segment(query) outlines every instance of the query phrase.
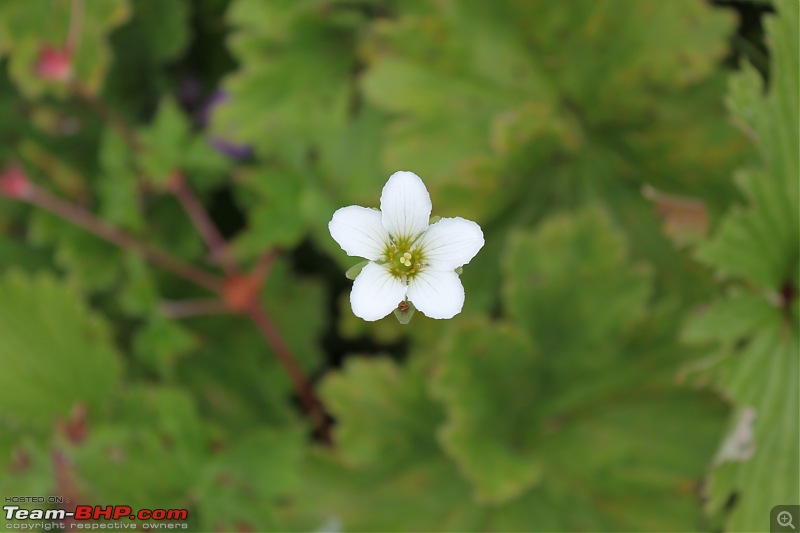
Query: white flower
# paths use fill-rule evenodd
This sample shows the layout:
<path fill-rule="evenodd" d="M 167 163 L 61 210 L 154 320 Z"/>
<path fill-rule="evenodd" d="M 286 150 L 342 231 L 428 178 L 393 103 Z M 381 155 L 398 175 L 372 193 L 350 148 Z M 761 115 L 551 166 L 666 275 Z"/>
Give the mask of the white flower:
<path fill-rule="evenodd" d="M 329 224 L 330 234 L 349 256 L 363 257 L 369 261 L 354 281 L 350 299 L 354 315 L 368 321 L 375 321 L 387 315 L 406 299 L 412 302 L 416 308 L 429 317 L 439 319 L 450 319 L 462 310 L 465 294 L 456 269 L 469 262 L 484 245 L 484 237 L 479 224 L 462 218 L 443 218 L 429 226 L 432 206 L 429 193 L 421 179 L 413 172 L 399 171 L 390 177 L 383 189 L 380 202 L 381 210 L 355 206 L 344 207 L 335 212 Z"/>

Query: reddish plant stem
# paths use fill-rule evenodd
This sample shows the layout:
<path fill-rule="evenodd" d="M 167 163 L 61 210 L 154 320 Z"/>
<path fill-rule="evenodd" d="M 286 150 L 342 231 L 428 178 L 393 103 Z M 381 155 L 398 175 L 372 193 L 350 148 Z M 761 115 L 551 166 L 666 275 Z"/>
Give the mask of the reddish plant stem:
<path fill-rule="evenodd" d="M 137 252 L 150 262 L 188 281 L 217 294 L 222 289 L 222 282 L 217 277 L 181 260 L 162 250 L 143 243 L 130 234 L 105 222 L 80 206 L 65 201 L 52 195 L 46 191 L 30 184 L 30 190 L 24 199 L 33 204 L 54 214 L 123 249 Z"/>
<path fill-rule="evenodd" d="M 65 218 L 95 234 L 123 248 L 137 250 L 153 263 L 214 292 L 222 295 L 225 283 L 212 276 L 163 252 L 140 243 L 128 234 L 109 225 L 85 211 L 36 189 L 29 200 Z M 255 298 L 246 311 L 273 351 L 292 381 L 295 389 L 311 419 L 318 436 L 328 445 L 332 444 L 328 422 L 323 408 L 286 342 L 262 305 Z M 212 257 L 220 263 L 229 279 L 238 274 L 238 269 L 229 251 L 227 244 L 208 214 L 181 175 L 177 174 L 170 186 L 182 206 L 211 251 Z M 134 152 L 140 152 L 142 147 L 135 132 L 112 110 L 78 84 L 73 84 L 73 92 L 90 106 L 118 133 Z M 265 280 L 278 254 L 278 250 L 270 250 L 261 257 L 252 274 L 260 283 Z"/>
<path fill-rule="evenodd" d="M 263 281 L 267 279 L 275 262 L 280 254 L 280 251 L 276 248 L 269 250 L 262 255 L 252 271 L 252 275 L 255 279 Z"/>
<path fill-rule="evenodd" d="M 285 340 L 262 304 L 258 301 L 258 289 L 262 286 L 279 254 L 279 250 L 271 249 L 262 255 L 255 267 L 247 276 L 254 281 L 250 302 L 244 310 L 256 326 L 280 362 L 293 384 L 294 388 L 311 420 L 317 434 L 322 441 L 329 445 L 331 444 L 330 430 L 327 418 L 321 403 L 316 396 L 303 371 Z M 170 188 L 180 201 L 197 230 L 203 237 L 212 254 L 223 265 L 229 280 L 239 276 L 239 269 L 229 252 L 227 244 L 201 203 L 181 174 L 175 174 L 170 183 Z"/>
<path fill-rule="evenodd" d="M 319 438 L 328 445 L 332 443 L 328 421 L 321 404 L 315 395 L 301 368 L 292 354 L 291 350 L 263 306 L 258 303 L 253 303 L 247 313 L 269 344 L 289 377 L 292 381 L 295 389 L 298 393 L 305 409 L 310 415 Z"/>
<path fill-rule="evenodd" d="M 197 197 L 187 184 L 185 179 L 181 174 L 175 173 L 170 180 L 169 188 L 177 198 L 197 230 L 206 243 L 211 253 L 212 259 L 221 266 L 228 276 L 239 272 L 229 252 L 226 242 Z"/>
<path fill-rule="evenodd" d="M 130 234 L 105 222 L 80 206 L 65 201 L 29 183 L 26 194 L 20 198 L 57 216 L 123 249 L 136 252 L 152 263 L 186 280 L 215 293 L 221 293 L 223 289 L 223 282 L 214 276 L 163 251 L 139 241 Z M 292 381 L 293 385 L 312 421 L 318 436 L 327 444 L 331 443 L 329 424 L 322 406 L 287 344 L 265 309 L 258 301 L 254 299 L 246 313 L 258 328 Z M 262 256 L 254 272 L 260 276 L 266 276 L 277 256 L 277 250 L 271 250 Z"/>

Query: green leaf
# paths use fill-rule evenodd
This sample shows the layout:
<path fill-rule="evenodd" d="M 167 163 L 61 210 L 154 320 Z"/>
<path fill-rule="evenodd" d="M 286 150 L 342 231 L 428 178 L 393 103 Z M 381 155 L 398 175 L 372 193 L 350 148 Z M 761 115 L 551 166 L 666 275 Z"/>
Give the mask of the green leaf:
<path fill-rule="evenodd" d="M 132 160 L 130 149 L 124 140 L 117 131 L 110 127 L 107 127 L 103 129 L 99 144 L 98 159 L 100 166 L 104 172 L 111 174 L 119 172 L 129 168 Z"/>
<path fill-rule="evenodd" d="M 389 121 L 389 115 L 385 112 L 365 103 L 352 113 L 351 120 L 341 123 L 333 134 L 320 137 L 316 149 L 319 153 L 320 185 L 324 193 L 341 205 L 355 204 L 366 206 L 378 206 L 378 194 L 389 175 L 381 159 L 386 128 Z M 357 91 L 353 86 L 352 91 Z"/>
<path fill-rule="evenodd" d="M 147 370 L 163 378 L 171 379 L 178 359 L 185 356 L 197 347 L 197 340 L 192 333 L 180 324 L 159 315 L 154 315 L 143 326 L 136 331 L 133 345 L 133 349 L 137 362 Z"/>
<path fill-rule="evenodd" d="M 424 383 L 417 373 L 410 376 L 388 359 L 364 360 L 354 359 L 347 363 L 342 373 L 329 376 L 323 383 L 320 392 L 322 399 L 333 412 L 341 415 L 340 421 L 333 430 L 340 456 L 345 463 L 354 467 L 374 466 L 389 468 L 431 448 L 435 450 L 438 446 L 431 431 L 431 421 L 440 420 L 441 414 L 440 409 L 428 399 L 424 389 Z"/>
<path fill-rule="evenodd" d="M 359 5 L 321 0 L 267 3 L 250 0 L 234 2 L 227 14 L 228 24 L 234 29 L 229 41 L 232 54 L 246 67 L 228 75 L 223 86 L 228 97 L 225 103 L 214 110 L 211 132 L 217 137 L 255 147 L 259 156 L 277 160 L 279 171 L 286 175 L 274 177 L 279 181 L 290 179 L 301 189 L 292 195 L 298 200 L 287 197 L 270 210 L 286 221 L 282 212 L 290 206 L 299 207 L 318 241 L 333 254 L 335 243 L 331 247 L 327 224 L 333 212 L 344 204 L 377 205 L 380 188 L 388 176 L 380 158 L 387 113 L 363 102 L 357 87 L 357 71 L 360 67 L 357 55 L 358 38 L 366 30 L 369 17 Z M 265 209 L 258 211 L 266 226 L 276 224 Z"/>
<path fill-rule="evenodd" d="M 274 430 L 261 429 L 249 432 L 228 446 L 205 465 L 200 474 L 200 481 L 193 491 L 197 496 L 201 527 L 205 530 L 222 529 L 228 531 L 243 528 L 268 531 L 287 530 L 291 528 L 291 515 L 293 499 L 303 496 L 293 493 L 299 481 L 301 461 L 306 453 L 306 439 L 303 431 L 291 430 L 279 432 Z"/>
<path fill-rule="evenodd" d="M 800 393 L 798 359 L 800 328 L 798 323 L 797 288 L 800 284 L 800 243 L 798 183 L 800 133 L 797 128 L 799 82 L 797 76 L 800 7 L 796 1 L 776 2 L 777 15 L 765 22 L 772 60 L 768 92 L 754 67 L 745 65 L 731 80 L 728 105 L 735 120 L 756 144 L 761 156 L 761 165 L 738 172 L 736 178 L 748 206 L 728 212 L 713 238 L 700 248 L 697 255 L 722 277 L 732 279 L 736 289 L 686 326 L 686 341 L 712 343 L 711 355 L 692 365 L 733 403 L 735 409 L 726 438 L 721 444 L 706 490 L 710 514 L 724 514 L 728 531 L 750 531 L 763 529 L 772 506 L 800 501 L 798 474 L 800 470 L 800 416 L 797 399 Z"/>
<path fill-rule="evenodd" d="M 22 436 L 17 432 L 4 430 L 0 439 L 0 452 L 2 456 L 0 463 L 4 469 L 6 475 L 0 476 L 0 490 L 11 492 L 22 490 L 29 494 L 45 494 L 52 493 L 53 483 L 53 465 L 52 450 L 46 445 L 38 441 L 29 432 Z M 4 520 L 0 520 L 0 524 L 9 524 Z"/>
<path fill-rule="evenodd" d="M 407 461 L 386 472 L 383 468 L 367 469 L 355 469 L 328 455 L 321 456 L 307 468 L 302 492 L 308 503 L 304 514 L 315 517 L 315 527 L 335 517 L 341 524 L 341 531 L 436 531 L 447 532 L 478 531 L 492 526 L 486 519 L 486 511 L 471 500 L 469 488 L 459 477 L 455 467 L 438 454 L 417 453 Z M 522 526 L 516 525 L 519 531 L 530 530 L 530 522 Z"/>
<path fill-rule="evenodd" d="M 706 528 L 696 494 L 707 459 L 720 432 L 721 404 L 714 399 L 683 391 L 664 391 L 649 385 L 634 390 L 616 388 L 606 396 L 592 398 L 570 410 L 545 416 L 540 404 L 553 404 L 555 398 L 536 382 L 545 374 L 544 360 L 530 357 L 527 340 L 509 341 L 520 335 L 507 327 L 468 322 L 458 329 L 445 344 L 441 369 L 435 371 L 434 390 L 445 402 L 445 411 L 426 394 L 426 382 L 438 351 L 429 345 L 402 367 L 386 359 L 349 360 L 341 373 L 328 376 L 321 386 L 322 398 L 336 419 L 334 452 L 317 457 L 306 473 L 302 493 L 313 503 L 307 513 L 317 517 L 339 516 L 344 530 L 472 531 L 601 530 L 700 530 Z M 487 503 L 473 499 L 477 482 L 505 497 L 507 501 Z M 521 491 L 525 476 L 513 471 L 514 464 L 530 473 L 533 464 L 542 472 L 538 486 Z M 514 482 L 492 476 L 492 467 L 507 465 Z M 639 369 L 626 381 L 635 383 L 646 374 Z M 456 460 L 454 465 L 438 446 L 439 440 Z M 419 499 L 421 489 L 437 497 Z M 480 451 L 487 453 L 481 465 Z"/>
<path fill-rule="evenodd" d="M 220 183 L 230 164 L 225 157 L 214 149 L 205 137 L 192 131 L 190 119 L 172 98 L 164 97 L 160 103 L 157 114 L 151 123 L 139 133 L 144 149 L 138 152 L 137 164 L 141 167 L 148 179 L 161 188 L 168 186 L 174 171 L 188 175 L 195 187 L 199 185 L 202 191 Z"/>
<path fill-rule="evenodd" d="M 189 23 L 190 9 L 188 4 L 177 2 L 165 2 L 158 0 L 134 0 L 134 14 L 133 24 L 138 26 L 137 30 L 142 33 L 142 39 L 140 45 L 148 48 L 152 57 L 159 61 L 167 61 L 177 58 L 189 42 Z"/>
<path fill-rule="evenodd" d="M 135 232 L 141 230 L 144 224 L 142 216 L 139 210 L 139 184 L 133 168 L 133 158 L 129 148 L 116 132 L 108 128 L 103 131 L 100 148 L 99 157 L 102 175 L 97 184 L 97 192 L 100 202 L 99 214 L 106 221 Z"/>
<path fill-rule="evenodd" d="M 158 112 L 152 123 L 145 130 L 140 133 L 140 139 L 146 148 L 139 157 L 138 162 L 148 178 L 161 187 L 165 187 L 173 173 L 181 169 L 184 153 L 190 134 L 190 126 L 187 118 L 175 102 L 166 97 L 159 105 Z"/>
<path fill-rule="evenodd" d="M 183 154 L 182 165 L 188 171 L 192 173 L 193 181 L 201 190 L 206 190 L 226 183 L 225 176 L 231 165 L 230 160 L 216 149 L 208 139 L 203 136 L 195 135 L 188 143 Z"/>
<path fill-rule="evenodd" d="M 50 266 L 49 256 L 41 250 L 33 248 L 22 240 L 8 237 L 4 235 L 0 235 L 0 272 L 4 271 L 8 268 L 19 268 L 28 271 L 35 271 Z"/>
<path fill-rule="evenodd" d="M 684 327 L 683 338 L 687 343 L 696 343 L 722 341 L 731 349 L 736 344 L 745 340 L 750 335 L 759 331 L 775 321 L 775 308 L 767 300 L 760 296 L 744 293 L 732 294 L 725 299 L 717 301 L 697 315 Z"/>
<path fill-rule="evenodd" d="M 230 76 L 223 85 L 231 100 L 214 112 L 213 125 L 214 134 L 233 141 L 254 144 L 260 152 L 273 153 L 278 149 L 305 155 L 309 139 L 319 139 L 332 132 L 331 128 L 341 122 L 349 105 L 351 75 L 355 62 L 352 29 L 354 23 L 351 17 L 339 10 L 329 9 L 324 1 L 263 3 L 257 0 L 243 0 L 233 4 L 227 15 L 228 24 L 237 29 L 229 41 L 231 50 L 238 61 L 249 66 Z"/>
<path fill-rule="evenodd" d="M 33 211 L 28 228 L 28 238 L 32 244 L 39 246 L 51 246 L 55 248 L 55 263 L 66 271 L 72 281 L 76 283 L 83 290 L 90 291 L 108 289 L 119 279 L 124 253 L 107 242 L 81 229 L 66 223 L 56 216 L 44 211 Z"/>
<path fill-rule="evenodd" d="M 86 308 L 76 290 L 45 276 L 30 278 L 18 272 L 9 272 L 0 279 L 0 361 L 5 369 L 0 375 L 0 401 L 3 421 L 43 427 L 53 422 L 54 418 L 66 415 L 76 403 L 82 403 L 92 412 L 103 410 L 110 396 L 117 386 L 121 371 L 121 361 L 111 341 L 106 325 Z"/>
<path fill-rule="evenodd" d="M 613 357 L 637 320 L 642 317 L 651 288 L 649 269 L 642 265 L 630 265 L 626 242 L 604 210 L 594 209 L 580 212 L 573 216 L 563 215 L 556 216 L 543 223 L 535 234 L 519 233 L 510 238 L 504 261 L 505 280 L 504 293 L 510 315 L 531 334 L 545 355 L 558 354 L 552 369 L 559 377 L 576 379 L 583 375 L 591 375 L 594 368 L 600 367 Z"/>
<path fill-rule="evenodd" d="M 710 529 L 704 518 L 698 496 L 708 457 L 712 454 L 714 443 L 721 433 L 721 422 L 725 409 L 716 398 L 691 391 L 653 388 L 649 391 L 640 390 L 584 406 L 580 411 L 572 413 L 574 420 L 557 417 L 546 422 L 560 427 L 545 428 L 541 452 L 546 469 L 542 485 L 550 494 L 546 499 L 563 504 L 563 512 L 558 513 L 561 524 L 556 530 L 671 531 L 701 531 Z"/>
<path fill-rule="evenodd" d="M 248 227 L 236 238 L 233 245 L 237 256 L 245 260 L 256 258 L 272 247 L 291 247 L 298 244 L 306 228 L 306 220 L 300 204 L 303 185 L 296 175 L 278 170 L 262 170 L 242 175 L 240 180 L 241 186 L 237 190 L 237 197 L 250 215 Z"/>
<path fill-rule="evenodd" d="M 705 528 L 700 502 L 694 496 L 720 430 L 723 406 L 713 398 L 674 388 L 672 381 L 677 366 L 671 338 L 664 338 L 664 311 L 646 308 L 651 283 L 645 269 L 630 263 L 624 239 L 602 210 L 596 209 L 548 218 L 535 233 L 518 233 L 511 239 L 504 259 L 506 303 L 514 323 L 491 324 L 484 320 L 462 322 L 442 346 L 442 356 L 431 389 L 444 405 L 447 419 L 440 432 L 442 444 L 472 485 L 477 502 L 502 506 L 493 517 L 499 529 L 516 529 L 532 523 L 544 529 L 628 530 L 633 529 L 677 530 Z M 538 518 L 544 501 L 547 508 L 566 509 Z M 649 309 L 657 318 L 646 317 Z"/>
<path fill-rule="evenodd" d="M 715 238 L 702 245 L 698 251 L 698 258 L 715 269 L 718 274 L 725 277 L 746 278 L 761 285 L 778 289 L 785 280 L 796 281 L 798 268 L 800 269 L 798 245 L 800 234 L 791 217 L 798 212 L 798 206 L 790 195 L 797 191 L 789 182 L 778 177 L 785 174 L 770 174 L 759 171 L 746 170 L 737 173 L 737 181 L 753 207 L 747 211 L 735 210 L 724 219 Z"/>
<path fill-rule="evenodd" d="M 385 136 L 383 159 L 388 169 L 404 168 L 412 160 L 416 171 L 427 180 L 433 197 L 440 198 L 437 209 L 482 220 L 525 202 L 543 207 L 524 211 L 537 213 L 558 200 L 575 203 L 600 190 L 634 185 L 625 176 L 669 176 L 671 186 L 685 175 L 726 176 L 718 170 L 737 158 L 737 146 L 725 124 L 718 102 L 718 83 L 709 91 L 695 88 L 708 80 L 718 58 L 725 53 L 725 40 L 733 21 L 719 10 L 694 2 L 640 2 L 580 0 L 563 6 L 546 2 L 451 4 L 423 1 L 376 26 L 363 48 L 369 67 L 361 83 L 369 103 L 394 114 Z M 689 129 L 697 142 L 684 142 Z M 676 32 L 686 37 L 677 41 L 668 37 Z M 587 61 L 574 62 L 577 53 Z"/>
<path fill-rule="evenodd" d="M 797 151 L 800 139 L 794 118 L 800 114 L 800 108 L 794 96 L 800 89 L 795 75 L 798 58 L 796 47 L 797 26 L 795 18 L 797 10 L 796 1 L 781 2 L 779 16 L 770 22 L 770 43 L 774 54 L 769 92 L 763 97 L 764 85 L 759 74 L 752 66 L 744 65 L 741 73 L 731 78 L 728 105 L 736 121 L 755 142 L 764 161 L 760 167 L 741 171 L 737 174 L 737 183 L 748 200 L 748 208 L 729 213 L 719 228 L 717 236 L 699 250 L 699 257 L 724 277 L 742 277 L 777 290 L 787 280 L 797 284 L 800 274 L 800 229 L 796 223 L 799 211 L 800 191 L 798 181 L 800 174 Z"/>
<path fill-rule="evenodd" d="M 462 325 L 461 333 L 452 339 L 432 386 L 435 393 L 448 408 L 448 421 L 442 426 L 439 436 L 443 446 L 456 461 L 475 489 L 476 499 L 483 503 L 495 504 L 511 500 L 539 481 L 542 474 L 541 460 L 533 444 L 536 439 L 536 427 L 528 423 L 526 409 L 517 406 L 533 406 L 542 401 L 542 393 L 537 374 L 538 359 L 530 340 L 514 326 L 506 324 L 492 325 L 482 321 Z"/>
<path fill-rule="evenodd" d="M 104 86 L 103 99 L 124 117 L 131 121 L 152 115 L 154 100 L 160 95 L 172 89 L 175 79 L 170 66 L 178 61 L 185 52 L 191 37 L 193 8 L 189 4 L 178 2 L 161 2 L 157 0 L 131 0 L 133 15 L 130 20 L 111 35 L 110 43 L 117 60 L 112 64 Z M 204 64 L 212 63 L 213 59 L 204 47 Z M 181 88 L 187 87 L 182 83 Z"/>
<path fill-rule="evenodd" d="M 348 269 L 345 274 L 346 278 L 351 280 L 355 280 L 360 273 L 363 268 L 371 261 L 366 260 L 361 262 L 360 262 Z"/>
<path fill-rule="evenodd" d="M 117 300 L 122 311 L 137 318 L 150 316 L 158 312 L 159 295 L 152 271 L 149 265 L 141 258 L 129 252 L 124 258 L 124 265 L 126 277 L 125 282 L 120 289 L 117 295 Z"/>
<path fill-rule="evenodd" d="M 728 358 L 714 367 L 714 380 L 716 385 L 735 402 L 737 409 L 731 420 L 730 429 L 725 441 L 721 445 L 707 489 L 709 511 L 716 512 L 726 506 L 732 493 L 737 495 L 737 502 L 727 521 L 728 528 L 733 531 L 748 531 L 765 521 L 764 516 L 777 502 L 796 501 L 800 495 L 796 473 L 800 470 L 798 435 L 800 414 L 796 399 L 799 389 L 800 368 L 797 355 L 800 351 L 797 330 L 788 331 L 775 320 L 767 327 L 763 327 L 749 339 L 748 345 L 742 350 L 728 354 Z M 749 436 L 739 426 L 744 409 L 753 409 L 755 419 Z M 729 442 L 735 443 L 733 452 L 725 451 Z"/>
<path fill-rule="evenodd" d="M 200 420 L 191 396 L 181 389 L 141 386 L 126 390 L 110 421 L 88 426 L 88 436 L 85 442 L 66 448 L 83 496 L 90 499 L 124 502 L 135 508 L 184 508 L 189 489 L 199 479 L 198 466 L 207 458 L 211 433 Z"/>
<path fill-rule="evenodd" d="M 390 529 L 401 531 L 459 531 L 478 530 L 485 512 L 471 501 L 469 486 L 463 482 L 454 466 L 441 453 L 435 435 L 436 426 L 442 421 L 442 410 L 426 393 L 426 369 L 418 360 L 403 369 L 388 359 L 349 359 L 341 372 L 327 375 L 320 388 L 321 397 L 337 420 L 334 430 L 335 454 L 321 454 L 308 466 L 302 492 L 308 504 L 306 513 L 313 513 L 319 522 L 334 516 L 342 520 L 342 531 L 373 531 Z M 420 498 L 421 489 L 436 497 Z"/>

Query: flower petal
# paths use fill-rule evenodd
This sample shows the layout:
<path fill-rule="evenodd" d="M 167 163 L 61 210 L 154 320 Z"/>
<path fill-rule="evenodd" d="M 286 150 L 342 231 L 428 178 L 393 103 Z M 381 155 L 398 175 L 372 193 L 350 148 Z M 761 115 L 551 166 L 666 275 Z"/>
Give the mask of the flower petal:
<path fill-rule="evenodd" d="M 465 300 L 465 295 L 463 287 L 457 274 L 451 270 L 444 271 L 422 270 L 409 283 L 407 296 L 417 309 L 430 318 L 439 319 L 450 319 L 461 311 Z"/>
<path fill-rule="evenodd" d="M 401 280 L 392 276 L 386 266 L 370 262 L 363 269 L 354 282 L 350 296 L 351 306 L 355 315 L 367 321 L 375 321 L 388 315 L 405 298 L 407 287 Z"/>
<path fill-rule="evenodd" d="M 484 245 L 484 238 L 483 233 L 479 225 L 472 221 L 458 217 L 454 218 L 444 218 L 429 227 L 416 244 L 421 248 L 425 260 L 431 269 L 438 270 L 453 270 L 469 262 Z"/>
<path fill-rule="evenodd" d="M 333 238 L 349 256 L 363 257 L 370 260 L 376 260 L 382 257 L 389 241 L 388 232 L 383 228 L 381 213 L 376 210 L 358 206 L 349 206 L 337 210 L 329 223 L 329 230 Z"/>
<path fill-rule="evenodd" d="M 406 171 L 400 171 L 392 174 L 383 189 L 380 202 L 384 228 L 394 237 L 405 240 L 413 239 L 427 228 L 432 208 L 430 196 L 423 182 L 416 174 Z"/>

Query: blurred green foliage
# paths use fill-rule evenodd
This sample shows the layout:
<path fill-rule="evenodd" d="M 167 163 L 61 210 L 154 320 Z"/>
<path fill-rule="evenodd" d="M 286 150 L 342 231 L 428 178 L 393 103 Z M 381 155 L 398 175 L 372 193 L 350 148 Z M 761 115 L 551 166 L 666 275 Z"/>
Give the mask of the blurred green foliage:
<path fill-rule="evenodd" d="M 0 9 L 0 173 L 17 163 L 36 186 L 146 244 L 118 247 L 33 204 L 0 198 L 0 496 L 67 494 L 76 504 L 189 509 L 189 524 L 197 531 L 636 531 L 765 530 L 773 505 L 800 503 L 798 289 L 800 282 L 798 87 L 798 0 L 714 5 L 698 0 L 608 0 L 463 2 L 430 0 L 205 0 L 194 2 L 143 0 L 5 0 Z M 487 244 L 461 275 L 468 295 L 463 313 L 445 323 L 416 314 L 408 326 L 393 317 L 366 324 L 350 312 L 345 271 L 356 264 L 330 238 L 327 225 L 334 210 L 348 204 L 376 206 L 386 177 L 401 168 L 419 173 L 430 190 L 436 215 L 469 217 L 482 225 Z M 258 297 L 334 422 L 332 447 L 312 436 L 312 424 L 278 358 L 281 353 L 244 314 L 223 312 L 212 294 L 148 262 L 147 250 L 159 249 L 186 263 L 223 275 L 175 189 L 180 174 L 230 242 L 232 260 L 267 275 Z M 757 42 L 742 44 L 743 26 L 763 20 L 767 57 Z M 222 296 L 231 302 L 242 279 L 228 273 Z"/>

